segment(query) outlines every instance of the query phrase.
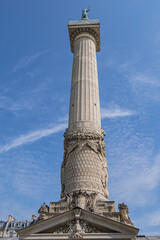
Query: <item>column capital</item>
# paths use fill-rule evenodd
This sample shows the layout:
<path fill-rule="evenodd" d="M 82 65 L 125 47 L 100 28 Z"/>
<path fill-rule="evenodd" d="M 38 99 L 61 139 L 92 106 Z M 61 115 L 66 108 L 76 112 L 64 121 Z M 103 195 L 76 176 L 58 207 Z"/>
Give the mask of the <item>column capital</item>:
<path fill-rule="evenodd" d="M 74 41 L 77 35 L 81 34 L 82 33 L 87 33 L 91 34 L 94 38 L 96 42 L 96 51 L 99 52 L 100 50 L 100 24 L 98 20 L 93 20 L 87 21 L 82 20 L 78 21 L 70 21 L 68 25 L 69 36 L 70 40 L 71 52 L 74 53 Z"/>

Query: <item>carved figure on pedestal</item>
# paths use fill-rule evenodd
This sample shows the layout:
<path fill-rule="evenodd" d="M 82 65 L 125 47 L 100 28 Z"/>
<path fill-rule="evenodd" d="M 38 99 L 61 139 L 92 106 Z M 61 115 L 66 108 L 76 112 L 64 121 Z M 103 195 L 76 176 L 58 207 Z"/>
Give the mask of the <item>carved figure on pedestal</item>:
<path fill-rule="evenodd" d="M 90 10 L 90 8 L 87 10 L 85 7 L 82 11 L 82 19 L 88 19 L 88 13 Z"/>
<path fill-rule="evenodd" d="M 107 162 L 105 158 L 103 156 L 103 169 L 102 182 L 104 189 L 104 194 L 107 199 L 108 199 L 109 195 L 109 192 L 107 188 L 108 176 L 108 171 Z"/>
<path fill-rule="evenodd" d="M 37 219 L 42 220 L 49 218 L 47 216 L 48 211 L 49 213 L 49 208 L 44 202 L 43 205 L 42 204 L 39 210 L 38 209 L 39 216 L 40 217 Z"/>
<path fill-rule="evenodd" d="M 130 225 L 134 225 L 133 224 L 130 219 L 128 215 L 129 214 L 129 210 L 127 206 L 127 205 L 124 204 L 124 201 L 122 204 L 118 204 L 118 208 L 120 213 L 120 221 Z"/>

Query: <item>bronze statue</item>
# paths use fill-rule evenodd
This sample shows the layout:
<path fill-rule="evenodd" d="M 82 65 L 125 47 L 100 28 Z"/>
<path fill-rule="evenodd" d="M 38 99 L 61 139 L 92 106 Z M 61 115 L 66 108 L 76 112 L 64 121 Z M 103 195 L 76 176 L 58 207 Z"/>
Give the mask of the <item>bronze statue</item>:
<path fill-rule="evenodd" d="M 84 8 L 82 11 L 82 19 L 88 19 L 88 13 L 90 10 L 90 6 L 89 9 Z"/>

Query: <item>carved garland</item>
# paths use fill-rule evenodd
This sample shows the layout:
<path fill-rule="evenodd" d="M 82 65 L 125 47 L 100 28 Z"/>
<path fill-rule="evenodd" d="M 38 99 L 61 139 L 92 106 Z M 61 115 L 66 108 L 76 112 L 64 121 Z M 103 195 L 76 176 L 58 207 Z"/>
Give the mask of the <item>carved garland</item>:
<path fill-rule="evenodd" d="M 81 127 L 83 128 L 79 128 L 74 130 L 70 132 L 69 133 L 67 128 L 65 132 L 64 131 L 64 136 L 65 140 L 80 139 L 98 139 L 102 138 L 103 139 L 105 135 L 105 133 L 103 129 L 101 127 L 101 134 L 95 132 L 93 128 L 93 130 L 88 128 L 88 129 Z"/>

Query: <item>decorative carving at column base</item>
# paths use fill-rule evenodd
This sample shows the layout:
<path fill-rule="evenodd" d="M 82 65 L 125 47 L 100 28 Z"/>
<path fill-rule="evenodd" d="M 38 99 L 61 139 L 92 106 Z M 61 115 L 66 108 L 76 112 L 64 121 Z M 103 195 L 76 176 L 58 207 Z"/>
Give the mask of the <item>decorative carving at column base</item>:
<path fill-rule="evenodd" d="M 64 134 L 65 140 L 78 139 L 99 139 L 105 136 L 105 133 L 103 129 L 101 128 L 96 124 L 92 122 L 82 121 L 81 122 L 73 123 L 71 124 L 70 128 L 67 128 Z"/>
<path fill-rule="evenodd" d="M 49 208 L 46 204 L 42 205 L 38 212 L 39 212 L 39 217 L 38 219 L 39 221 L 47 219 L 65 212 L 70 210 L 71 209 L 80 208 L 85 210 L 90 211 L 95 213 L 109 218 L 120 222 L 120 221 L 131 225 L 133 225 L 128 222 L 124 222 L 124 218 L 122 218 L 122 212 L 120 216 L 120 212 L 116 212 L 115 206 L 115 202 L 113 201 L 106 200 L 106 199 L 103 195 L 90 192 L 81 191 L 77 191 L 70 194 L 65 198 L 61 200 L 58 202 L 50 202 Z M 70 221 L 67 226 L 62 229 L 60 227 L 57 233 L 72 233 L 72 230 L 76 222 Z M 84 231 L 85 223 L 83 221 L 79 221 L 81 226 Z M 93 229 L 90 228 L 86 226 L 86 228 L 85 232 L 92 232 Z M 96 231 L 95 228 L 93 232 Z"/>
<path fill-rule="evenodd" d="M 94 211 L 95 206 L 96 202 L 95 203 L 96 199 L 96 195 L 97 195 L 96 193 L 81 191 L 77 191 L 69 194 L 67 194 L 67 203 L 69 207 L 69 209 L 76 208 L 74 207 L 79 207 L 83 209 L 89 210 L 90 211 Z"/>
<path fill-rule="evenodd" d="M 99 193 L 103 195 L 108 200 L 109 193 L 107 188 L 108 172 L 106 157 L 104 138 L 105 134 L 104 130 L 102 128 L 98 128 L 96 124 L 93 124 L 89 122 L 80 122 L 76 124 L 75 129 L 73 125 L 73 131 L 71 132 L 67 129 L 64 135 L 65 138 L 64 143 L 64 157 L 63 162 L 61 168 L 61 198 L 66 197 L 70 193 L 80 191 L 90 192 L 98 194 Z M 94 128 L 90 128 L 92 124 L 100 132 L 96 132 Z"/>

